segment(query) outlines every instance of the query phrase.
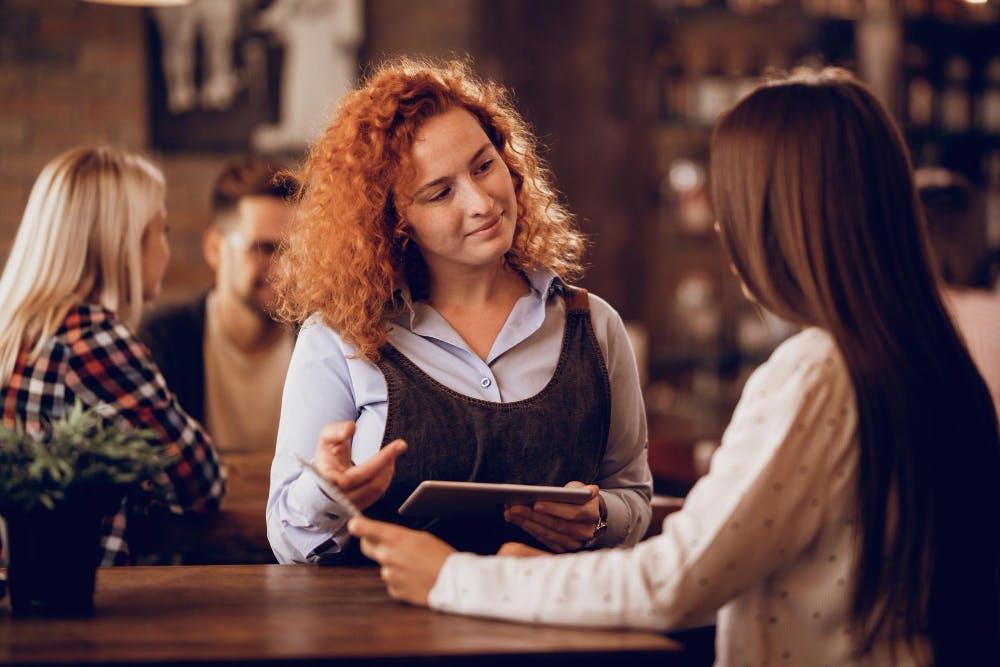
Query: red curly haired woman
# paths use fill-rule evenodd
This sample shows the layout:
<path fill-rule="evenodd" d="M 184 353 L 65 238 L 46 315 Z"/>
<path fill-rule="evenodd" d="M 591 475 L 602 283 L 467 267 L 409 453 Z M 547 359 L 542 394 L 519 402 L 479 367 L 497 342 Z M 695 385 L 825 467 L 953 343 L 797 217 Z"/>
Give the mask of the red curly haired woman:
<path fill-rule="evenodd" d="M 306 458 L 368 516 L 428 529 L 460 550 L 493 554 L 508 540 L 558 552 L 637 543 L 650 521 L 651 477 L 646 456 L 645 418 L 636 365 L 621 318 L 606 302 L 568 284 L 579 275 L 584 243 L 569 212 L 559 203 L 528 129 L 500 86 L 478 80 L 464 64 L 431 65 L 404 59 L 381 66 L 360 89 L 344 97 L 332 123 L 315 145 L 301 173 L 303 188 L 298 217 L 281 260 L 279 287 L 284 317 L 304 322 L 286 379 L 267 515 L 269 540 L 280 562 L 356 562 L 362 557 L 346 528 L 347 515 L 301 468 L 297 458 Z M 588 487 L 592 498 L 582 505 L 547 502 L 510 506 L 492 516 L 438 520 L 429 525 L 404 521 L 396 509 L 425 478 Z"/>

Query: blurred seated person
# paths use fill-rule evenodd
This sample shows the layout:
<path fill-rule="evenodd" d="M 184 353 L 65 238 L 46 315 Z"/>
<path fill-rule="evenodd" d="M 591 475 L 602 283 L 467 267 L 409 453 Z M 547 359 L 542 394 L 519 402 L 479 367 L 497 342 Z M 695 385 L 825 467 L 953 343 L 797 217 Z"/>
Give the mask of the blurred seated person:
<path fill-rule="evenodd" d="M 989 249 L 986 239 L 986 222 L 982 196 L 960 174 L 937 168 L 924 168 L 916 171 L 916 182 L 925 213 L 929 234 L 938 263 L 940 273 L 946 285 L 944 289 L 945 301 L 952 313 L 971 354 L 991 393 L 995 408 L 1000 419 L 1000 295 L 990 290 Z"/>
<path fill-rule="evenodd" d="M 144 513 L 156 498 L 172 514 L 203 514 L 217 507 L 226 487 L 212 443 L 198 422 L 182 409 L 148 352 L 132 332 L 145 301 L 157 297 L 170 255 L 167 234 L 164 179 L 159 169 L 141 157 L 109 148 L 74 148 L 54 158 L 43 169 L 33 187 L 0 281 L 0 398 L 5 426 L 21 423 L 28 432 L 40 432 L 48 422 L 62 417 L 78 401 L 108 419 L 151 431 L 175 460 L 155 482 L 151 498 L 126 498 L 119 513 L 104 520 L 101 565 L 132 563 L 129 545 L 133 524 L 127 521 L 131 512 Z"/>
<path fill-rule="evenodd" d="M 222 451 L 273 451 L 276 438 L 282 388 L 295 340 L 290 328 L 273 320 L 270 314 L 275 297 L 270 282 L 273 260 L 295 210 L 286 200 L 296 189 L 292 179 L 278 176 L 274 168 L 259 158 L 250 158 L 226 165 L 213 185 L 212 222 L 203 237 L 203 256 L 215 273 L 214 287 L 186 302 L 156 307 L 144 317 L 139 332 L 183 406 L 204 424 Z"/>

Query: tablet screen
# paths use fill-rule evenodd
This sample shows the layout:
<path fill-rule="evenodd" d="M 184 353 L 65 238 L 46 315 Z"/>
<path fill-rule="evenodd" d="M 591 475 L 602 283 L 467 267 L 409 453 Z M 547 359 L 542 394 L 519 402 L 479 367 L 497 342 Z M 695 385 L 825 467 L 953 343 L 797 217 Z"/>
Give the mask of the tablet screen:
<path fill-rule="evenodd" d="M 399 515 L 409 517 L 435 517 L 477 513 L 507 504 L 529 504 L 541 500 L 578 504 L 583 504 L 591 498 L 590 489 L 581 487 L 574 488 L 546 486 L 428 480 L 421 483 L 399 508 Z"/>

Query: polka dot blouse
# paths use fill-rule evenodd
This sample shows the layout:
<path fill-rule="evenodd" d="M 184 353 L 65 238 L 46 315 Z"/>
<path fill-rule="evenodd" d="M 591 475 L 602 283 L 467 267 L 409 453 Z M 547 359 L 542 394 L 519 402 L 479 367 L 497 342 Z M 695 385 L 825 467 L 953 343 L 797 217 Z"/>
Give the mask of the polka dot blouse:
<path fill-rule="evenodd" d="M 852 590 L 858 454 L 856 406 L 849 375 L 830 335 L 812 327 L 785 341 L 749 379 L 709 471 L 692 489 L 682 509 L 665 519 L 663 533 L 630 549 L 614 549 L 560 556 L 519 559 L 456 554 L 448 558 L 430 595 L 430 606 L 444 611 L 520 621 L 665 630 L 717 623 L 717 665 L 756 667 L 779 665 L 920 665 L 905 646 L 892 647 L 886 639 L 861 660 L 854 656 L 849 623 Z"/>

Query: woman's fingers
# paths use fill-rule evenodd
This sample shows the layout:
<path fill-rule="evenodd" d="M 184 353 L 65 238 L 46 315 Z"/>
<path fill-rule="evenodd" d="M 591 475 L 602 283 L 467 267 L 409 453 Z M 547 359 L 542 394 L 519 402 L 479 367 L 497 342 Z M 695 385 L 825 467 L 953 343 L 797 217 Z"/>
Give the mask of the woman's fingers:
<path fill-rule="evenodd" d="M 509 517 L 508 521 L 521 526 L 518 522 L 529 521 L 542 526 L 550 531 L 564 535 L 579 544 L 591 538 L 599 515 L 599 510 L 596 505 L 592 516 L 588 513 L 582 520 L 574 520 L 566 519 L 546 513 L 540 512 L 530 507 L 522 505 L 513 505 L 505 514 Z"/>
<path fill-rule="evenodd" d="M 342 491 L 353 504 L 363 510 L 370 506 L 384 494 L 393 477 L 395 461 L 406 449 L 406 443 L 401 440 L 396 440 L 382 448 L 373 456 L 360 464 L 355 465 L 351 459 L 351 445 L 350 438 L 355 432 L 354 422 L 341 422 L 333 424 L 329 424 L 322 429 L 319 437 L 313 464 L 322 476 Z"/>
<path fill-rule="evenodd" d="M 386 560 L 387 554 L 379 547 L 385 542 L 392 539 L 393 532 L 402 530 L 397 526 L 358 515 L 351 519 L 348 523 L 348 529 L 351 534 L 360 539 L 361 550 L 364 555 L 381 564 Z"/>
<path fill-rule="evenodd" d="M 582 547 L 584 540 L 552 529 L 530 518 L 512 515 L 508 518 L 509 522 L 520 527 L 552 550 L 560 553 L 566 551 L 576 550 Z"/>
<path fill-rule="evenodd" d="M 586 485 L 578 481 L 572 481 L 565 485 L 568 488 L 587 488 L 591 494 L 590 500 L 582 504 L 563 503 L 548 501 L 537 501 L 531 507 L 539 512 L 556 516 L 567 520 L 596 523 L 600 515 L 599 502 L 599 488 L 596 484 Z"/>
<path fill-rule="evenodd" d="M 601 515 L 599 489 L 596 485 L 585 485 L 580 482 L 570 482 L 567 487 L 589 488 L 592 497 L 586 503 L 578 504 L 538 501 L 530 507 L 525 505 L 512 505 L 505 512 L 505 518 L 510 522 L 520 527 L 551 548 L 560 551 L 577 550 L 583 547 L 593 537 L 594 529 Z"/>
<path fill-rule="evenodd" d="M 583 504 L 562 503 L 549 501 L 539 501 L 535 503 L 531 507 L 536 513 L 555 517 L 568 521 L 595 524 L 600 516 L 599 499 L 595 497 Z"/>
<path fill-rule="evenodd" d="M 328 443 L 333 443 L 346 440 L 353 436 L 355 429 L 355 423 L 351 421 L 342 421 L 328 424 L 321 429 L 319 437 L 320 441 Z"/>
<path fill-rule="evenodd" d="M 502 556 L 519 557 L 519 558 L 540 556 L 545 555 L 549 555 L 548 552 L 541 550 L 519 542 L 508 542 L 503 544 L 497 552 L 497 556 Z"/>
<path fill-rule="evenodd" d="M 406 449 L 406 442 L 397 440 L 384 447 L 372 457 L 362 463 L 354 465 L 345 470 L 328 470 L 329 480 L 340 488 L 359 509 L 364 510 L 381 498 L 391 482 L 394 472 L 395 461 Z"/>
<path fill-rule="evenodd" d="M 574 551 L 582 547 L 582 542 L 571 538 L 530 520 L 524 520 L 521 525 L 522 528 L 540 542 L 556 553 L 562 553 L 570 551 Z"/>
<path fill-rule="evenodd" d="M 356 537 L 368 539 L 374 543 L 382 540 L 386 534 L 387 529 L 391 529 L 393 525 L 358 515 L 352 518 L 347 525 L 349 532 Z"/>
<path fill-rule="evenodd" d="M 355 465 L 343 472 L 342 476 L 346 487 L 352 489 L 369 483 L 388 472 L 390 477 L 393 471 L 396 459 L 406 450 L 407 446 L 403 440 L 396 440 L 384 447 L 372 457 L 361 463 Z"/>
<path fill-rule="evenodd" d="M 324 476 L 329 477 L 333 472 L 346 470 L 352 465 L 351 452 L 351 439 L 355 431 L 355 423 L 348 421 L 328 424 L 322 428 L 319 435 L 313 460 L 315 466 Z"/>
<path fill-rule="evenodd" d="M 426 605 L 428 596 L 446 559 L 455 550 L 448 545 L 432 535 L 391 524 L 372 520 L 362 516 L 352 518 L 347 529 L 360 540 L 362 553 L 379 563 L 381 567 L 380 573 L 387 586 L 387 590 L 392 597 L 412 603 Z"/>

